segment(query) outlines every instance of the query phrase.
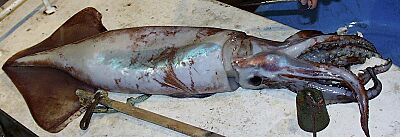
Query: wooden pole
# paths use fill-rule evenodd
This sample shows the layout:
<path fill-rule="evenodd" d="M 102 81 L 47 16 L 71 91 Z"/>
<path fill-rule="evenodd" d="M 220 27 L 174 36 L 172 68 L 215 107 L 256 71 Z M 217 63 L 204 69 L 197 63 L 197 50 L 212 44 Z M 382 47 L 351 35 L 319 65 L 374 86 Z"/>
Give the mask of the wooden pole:
<path fill-rule="evenodd" d="M 152 112 L 133 106 L 129 104 L 120 102 L 109 98 L 106 91 L 100 91 L 102 95 L 102 97 L 100 101 L 100 104 L 114 109 L 118 111 L 136 118 L 170 129 L 184 134 L 189 136 L 198 137 L 223 137 L 223 136 L 213 132 L 181 122 L 161 115 Z M 77 95 L 82 99 L 86 99 L 90 100 L 92 99 L 94 94 L 90 92 L 82 90 L 77 90 Z"/>

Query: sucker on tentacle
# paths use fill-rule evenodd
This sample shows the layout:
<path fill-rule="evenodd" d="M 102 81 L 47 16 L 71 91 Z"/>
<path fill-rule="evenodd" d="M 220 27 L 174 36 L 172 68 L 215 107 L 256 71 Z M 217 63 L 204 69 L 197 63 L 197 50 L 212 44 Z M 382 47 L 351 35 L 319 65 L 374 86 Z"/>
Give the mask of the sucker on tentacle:
<path fill-rule="evenodd" d="M 356 36 L 332 36 L 323 41 L 324 42 L 319 42 L 314 45 L 301 53 L 297 58 L 302 59 L 309 61 L 318 63 L 327 64 L 343 67 L 352 65 L 365 63 L 366 58 L 377 57 L 381 57 L 379 53 L 376 50 L 371 43 L 364 39 L 360 37 Z"/>
<path fill-rule="evenodd" d="M 99 89 L 109 90 L 115 92 L 146 94 L 158 94 L 179 97 L 205 97 L 222 92 L 232 92 L 240 87 L 248 89 L 281 88 L 286 88 L 296 93 L 304 88 L 315 88 L 322 91 L 327 104 L 357 102 L 361 113 L 361 124 L 365 135 L 369 137 L 368 124 L 368 100 L 376 97 L 382 91 L 382 84 L 376 76 L 387 71 L 391 66 L 390 59 L 386 64 L 369 68 L 357 76 L 344 67 L 365 62 L 365 58 L 380 57 L 373 45 L 363 38 L 352 36 L 325 35 L 317 31 L 300 31 L 283 42 L 279 42 L 255 37 L 247 35 L 243 32 L 216 28 L 173 26 L 164 27 L 150 26 L 107 31 L 101 23 L 101 15 L 92 8 L 87 8 L 74 16 L 57 30 L 52 36 L 35 46 L 17 53 L 3 65 L 3 69 L 13 82 L 24 97 L 35 120 L 41 127 L 50 132 L 57 132 L 64 128 L 73 117 L 78 116 L 82 109 L 75 94 L 76 89 L 92 91 Z M 364 86 L 372 78 L 374 86 L 366 91 Z M 67 38 L 62 34 L 69 34 Z"/>

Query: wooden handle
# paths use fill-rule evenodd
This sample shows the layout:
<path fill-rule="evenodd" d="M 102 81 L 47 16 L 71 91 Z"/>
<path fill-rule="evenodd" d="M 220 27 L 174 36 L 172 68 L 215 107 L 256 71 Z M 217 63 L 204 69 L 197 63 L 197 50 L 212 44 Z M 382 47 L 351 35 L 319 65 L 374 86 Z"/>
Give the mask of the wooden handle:
<path fill-rule="evenodd" d="M 133 106 L 129 104 L 113 100 L 107 97 L 107 92 L 103 91 L 103 96 L 99 103 L 103 105 L 114 109 L 118 111 L 131 116 L 142 120 L 147 121 L 160 126 L 165 127 L 170 129 L 184 134 L 189 136 L 200 137 L 223 137 L 223 136 L 213 132 L 181 122 L 161 115 L 152 112 Z M 89 98 L 93 97 L 93 93 L 81 90 L 77 90 L 77 95 L 81 98 Z"/>

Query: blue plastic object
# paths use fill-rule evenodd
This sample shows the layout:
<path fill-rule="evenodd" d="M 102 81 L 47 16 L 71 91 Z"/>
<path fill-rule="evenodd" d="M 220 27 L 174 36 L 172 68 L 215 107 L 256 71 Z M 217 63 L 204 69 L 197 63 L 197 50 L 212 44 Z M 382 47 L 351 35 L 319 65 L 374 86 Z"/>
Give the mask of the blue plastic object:
<path fill-rule="evenodd" d="M 301 30 L 319 30 L 328 33 L 336 32 L 339 27 L 349 26 L 349 33 L 351 34 L 358 31 L 363 33 L 364 37 L 373 43 L 381 54 L 386 58 L 391 58 L 396 65 L 400 65 L 400 5 L 400 0 L 319 0 L 317 9 L 313 10 L 307 10 L 297 2 L 265 5 L 260 6 L 255 12 L 259 14 L 276 21 Z"/>

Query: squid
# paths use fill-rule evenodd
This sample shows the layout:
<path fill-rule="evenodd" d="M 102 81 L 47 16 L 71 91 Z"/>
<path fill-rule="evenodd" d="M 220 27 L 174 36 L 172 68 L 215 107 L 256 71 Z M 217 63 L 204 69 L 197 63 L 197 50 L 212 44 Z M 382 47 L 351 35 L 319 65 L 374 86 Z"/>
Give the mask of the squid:
<path fill-rule="evenodd" d="M 36 45 L 25 50 L 18 52 L 6 61 L 2 68 L 23 96 L 36 123 L 45 130 L 51 132 L 59 132 L 73 119 L 80 115 L 84 111 L 75 92 L 78 88 L 93 92 L 100 89 L 115 92 L 134 94 L 141 94 L 164 95 L 175 97 L 194 97 L 198 98 L 207 97 L 217 93 L 234 91 L 239 88 L 252 89 L 256 90 L 268 88 L 272 89 L 285 88 L 296 93 L 306 88 L 314 88 L 320 90 L 323 94 L 326 104 L 358 102 L 361 116 L 361 125 L 365 135 L 369 137 L 368 122 L 368 101 L 378 96 L 382 89 L 382 84 L 375 75 L 388 71 L 392 63 L 389 59 L 383 64 L 367 68 L 357 75 L 348 70 L 352 65 L 364 63 L 366 58 L 381 57 L 373 45 L 365 39 L 357 36 L 349 36 L 330 34 L 323 34 L 318 31 L 301 31 L 281 42 L 258 38 L 239 31 L 215 28 L 176 26 L 150 26 L 120 29 L 116 30 L 108 30 L 101 24 L 101 14 L 93 8 L 85 8 L 69 19 L 48 38 Z M 366 89 L 365 84 L 372 79 L 374 87 Z"/>

